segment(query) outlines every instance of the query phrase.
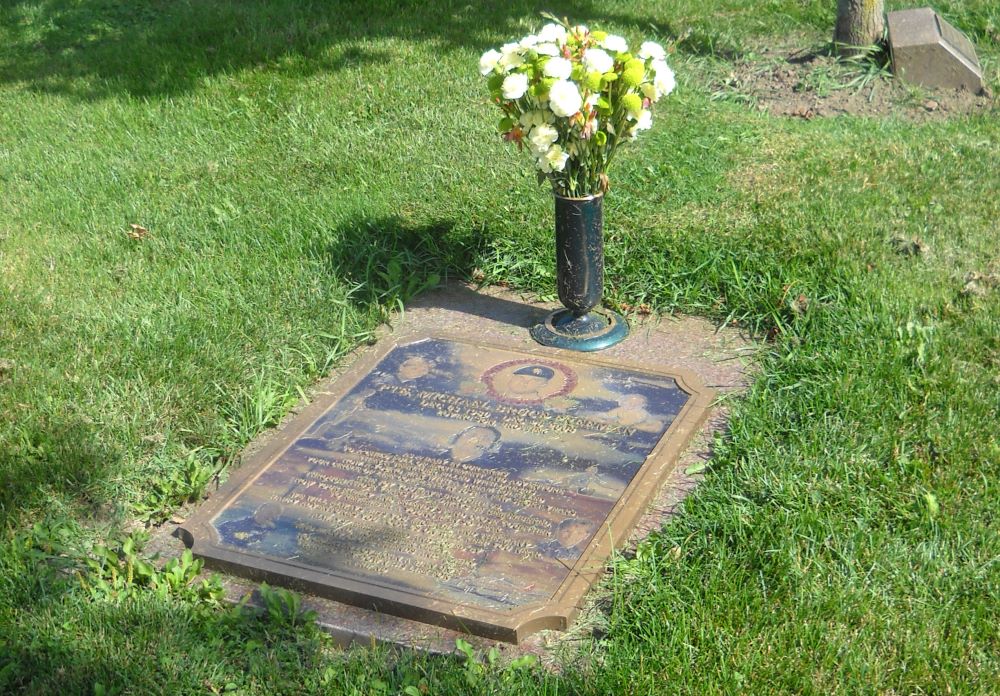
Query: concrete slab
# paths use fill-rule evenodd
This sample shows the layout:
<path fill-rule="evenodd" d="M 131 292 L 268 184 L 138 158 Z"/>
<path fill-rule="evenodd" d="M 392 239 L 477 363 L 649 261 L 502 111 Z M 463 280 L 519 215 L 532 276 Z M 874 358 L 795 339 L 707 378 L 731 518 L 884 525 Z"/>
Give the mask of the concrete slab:
<path fill-rule="evenodd" d="M 752 357 L 756 349 L 733 328 L 719 328 L 699 318 L 649 317 L 638 321 L 632 317 L 632 333 L 626 341 L 598 355 L 603 360 L 645 365 L 652 369 L 690 371 L 719 395 L 700 431 L 678 460 L 631 535 L 632 544 L 660 527 L 676 510 L 687 494 L 696 486 L 711 455 L 713 436 L 726 428 L 728 399 L 747 385 Z M 556 305 L 536 303 L 501 288 L 478 289 L 460 284 L 453 284 L 415 299 L 395 322 L 382 330 L 380 341 L 402 342 L 430 331 L 558 357 L 561 351 L 539 347 L 526 331 Z M 453 653 L 456 638 L 461 637 L 485 647 L 494 643 L 484 639 L 470 639 L 466 634 L 384 614 L 379 614 L 318 597 L 306 596 L 303 603 L 318 612 L 320 624 L 342 644 L 384 642 L 441 653 Z M 585 636 L 591 622 L 584 614 L 571 632 L 543 631 L 514 646 L 501 646 L 506 653 L 534 652 L 547 657 Z M 331 389 L 338 377 L 379 350 L 378 345 L 359 350 L 318 386 L 311 397 L 318 398 Z M 158 529 L 150 546 L 168 556 L 177 555 L 184 547 L 173 535 L 180 517 Z M 224 579 L 230 599 L 252 596 L 256 584 L 229 575 Z M 243 456 L 244 461 L 269 445 L 283 431 L 279 428 L 256 441 Z M 296 415 L 291 413 L 284 426 Z"/>
<path fill-rule="evenodd" d="M 914 84 L 932 88 L 963 89 L 976 93 L 982 92 L 984 87 L 982 70 L 973 45 L 968 38 L 929 7 L 889 12 L 887 22 L 894 74 Z"/>

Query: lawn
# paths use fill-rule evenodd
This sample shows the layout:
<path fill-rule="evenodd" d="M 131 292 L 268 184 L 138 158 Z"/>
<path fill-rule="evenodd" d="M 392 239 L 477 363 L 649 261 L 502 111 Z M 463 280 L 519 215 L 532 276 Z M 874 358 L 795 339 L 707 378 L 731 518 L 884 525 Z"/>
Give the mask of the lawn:
<path fill-rule="evenodd" d="M 763 45 L 823 46 L 832 32 L 834 0 L 748 0 L 507 3 L 92 0 L 0 0 L 0 693 L 646 694 L 683 692 L 996 693 L 1000 686 L 1000 243 L 1000 121 L 996 112 L 918 123 L 899 117 L 776 118 L 719 93 L 717 79 Z M 337 650 L 279 590 L 265 613 L 219 606 L 215 586 L 188 582 L 198 569 L 181 558 L 158 571 L 143 553 L 141 531 L 203 495 L 253 437 L 277 422 L 311 385 L 415 293 L 446 278 L 477 278 L 553 295 L 550 194 L 536 186 L 529 161 L 500 141 L 477 60 L 482 51 L 541 26 L 541 11 L 674 46 L 679 88 L 657 108 L 654 127 L 616 163 L 606 210 L 609 303 L 734 321 L 761 342 L 756 382 L 733 407 L 731 424 L 704 482 L 675 519 L 612 569 L 605 624 L 583 660 L 559 672 L 374 649 Z M 935 7 L 976 42 L 992 89 L 998 88 L 1000 8 L 990 0 L 941 0 Z"/>

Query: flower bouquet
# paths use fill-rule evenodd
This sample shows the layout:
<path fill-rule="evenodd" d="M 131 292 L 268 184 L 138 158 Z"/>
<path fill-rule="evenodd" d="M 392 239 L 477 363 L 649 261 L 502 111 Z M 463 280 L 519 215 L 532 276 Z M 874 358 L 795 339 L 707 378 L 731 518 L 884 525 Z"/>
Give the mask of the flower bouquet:
<path fill-rule="evenodd" d="M 556 194 L 571 197 L 594 195 L 608 191 L 607 171 L 620 145 L 652 126 L 651 106 L 675 88 L 675 77 L 666 61 L 664 48 L 655 42 L 645 41 L 633 55 L 624 37 L 557 22 L 545 25 L 539 32 L 482 54 L 479 65 L 481 74 L 488 77 L 491 97 L 504 114 L 498 126 L 505 139 L 529 150 L 538 169 L 539 180 L 549 179 Z"/>
<path fill-rule="evenodd" d="M 629 331 L 623 318 L 614 312 L 598 309 L 603 292 L 603 195 L 610 188 L 607 171 L 620 145 L 652 126 L 651 106 L 675 88 L 674 74 L 666 62 L 664 48 L 655 42 L 645 41 L 633 55 L 624 37 L 573 25 L 553 19 L 537 33 L 482 54 L 479 67 L 482 75 L 487 76 L 491 97 L 504 114 L 498 127 L 505 139 L 530 152 L 537 166 L 539 182 L 550 181 L 555 197 L 555 225 L 558 296 L 567 309 L 556 310 L 530 332 L 541 344 L 583 351 L 601 350 L 622 341 Z"/>

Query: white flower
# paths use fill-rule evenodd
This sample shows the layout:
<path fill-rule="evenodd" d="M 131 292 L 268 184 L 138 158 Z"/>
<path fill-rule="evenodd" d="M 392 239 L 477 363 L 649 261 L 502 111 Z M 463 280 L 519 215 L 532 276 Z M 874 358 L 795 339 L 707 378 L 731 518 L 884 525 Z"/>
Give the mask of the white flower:
<path fill-rule="evenodd" d="M 535 127 L 531 130 L 528 136 L 529 143 L 532 150 L 535 154 L 540 156 L 548 151 L 558 138 L 558 132 L 552 125 L 544 124 Z"/>
<path fill-rule="evenodd" d="M 567 34 L 565 28 L 557 24 L 551 23 L 544 26 L 537 36 L 541 42 L 555 43 L 560 46 L 565 45 Z"/>
<path fill-rule="evenodd" d="M 540 110 L 532 110 L 522 113 L 519 119 L 520 124 L 526 129 L 548 123 L 551 112 Z"/>
<path fill-rule="evenodd" d="M 572 31 L 578 34 L 585 35 L 589 33 L 589 28 L 585 25 L 577 25 L 572 28 L 571 32 Z"/>
<path fill-rule="evenodd" d="M 626 40 L 621 36 L 609 34 L 604 40 L 600 42 L 600 46 L 610 51 L 617 53 L 623 53 L 628 51 L 628 46 Z"/>
<path fill-rule="evenodd" d="M 550 106 L 552 110 L 557 116 L 564 117 L 568 117 L 573 115 L 579 111 L 582 104 L 582 98 L 577 87 L 573 82 L 566 80 L 557 80 L 550 89 L 549 96 Z"/>
<path fill-rule="evenodd" d="M 569 154 L 563 151 L 559 145 L 551 145 L 553 146 L 538 159 L 538 165 L 543 173 L 548 173 L 552 171 L 558 172 L 563 170 L 569 158 Z"/>
<path fill-rule="evenodd" d="M 560 55 L 560 49 L 553 43 L 541 43 L 533 46 L 533 50 L 540 55 L 555 56 Z"/>
<path fill-rule="evenodd" d="M 586 99 L 586 103 L 591 106 L 596 106 L 601 98 L 601 93 L 591 93 Z"/>
<path fill-rule="evenodd" d="M 675 77 L 674 73 L 665 61 L 656 60 L 651 64 L 654 71 L 654 85 L 659 96 L 665 96 L 671 93 L 674 89 L 676 85 Z"/>
<path fill-rule="evenodd" d="M 491 49 L 482 55 L 479 62 L 479 69 L 481 74 L 485 76 L 489 74 L 495 70 L 502 55 L 500 52 Z"/>
<path fill-rule="evenodd" d="M 529 35 L 521 39 L 519 43 L 520 47 L 527 49 L 532 47 L 539 42 L 539 37 L 535 35 Z"/>
<path fill-rule="evenodd" d="M 544 68 L 544 75 L 562 80 L 568 80 L 572 72 L 572 63 L 568 60 L 557 56 L 549 59 Z"/>
<path fill-rule="evenodd" d="M 583 56 L 583 63 L 588 72 L 593 72 L 606 73 L 613 69 L 614 61 L 610 55 L 601 49 L 588 49 Z"/>
<path fill-rule="evenodd" d="M 530 111 L 526 111 L 517 119 L 526 130 L 528 130 L 535 126 L 539 126 L 548 122 L 545 116 L 547 112 L 536 109 Z"/>
<path fill-rule="evenodd" d="M 514 73 L 507 76 L 502 83 L 502 93 L 504 98 L 513 100 L 521 98 L 528 89 L 528 78 L 526 74 L 522 73 Z"/>
<path fill-rule="evenodd" d="M 501 48 L 501 57 L 498 62 L 505 72 L 509 72 L 512 69 L 521 66 L 524 62 L 523 57 L 520 53 L 521 49 L 519 43 L 506 43 Z"/>
<path fill-rule="evenodd" d="M 634 140 L 638 135 L 639 132 L 651 128 L 652 124 L 652 116 L 650 111 L 644 108 L 641 112 L 636 122 L 629 131 L 629 137 Z"/>
<path fill-rule="evenodd" d="M 662 46 L 655 42 L 647 41 L 642 44 L 638 53 L 638 57 L 643 59 L 652 58 L 655 60 L 663 60 L 665 57 L 665 52 Z"/>

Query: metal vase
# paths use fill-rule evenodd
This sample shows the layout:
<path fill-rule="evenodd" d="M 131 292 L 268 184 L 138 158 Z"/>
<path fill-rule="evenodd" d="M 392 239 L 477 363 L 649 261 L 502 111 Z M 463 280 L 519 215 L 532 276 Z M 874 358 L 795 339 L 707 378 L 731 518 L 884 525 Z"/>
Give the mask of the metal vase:
<path fill-rule="evenodd" d="M 581 351 L 601 350 L 622 341 L 628 333 L 627 325 L 620 315 L 600 308 L 603 291 L 604 260 L 603 245 L 603 195 L 572 198 L 555 194 L 555 237 L 558 296 L 566 309 L 557 310 L 548 316 L 544 322 L 533 327 L 531 333 L 535 340 L 545 345 Z"/>

